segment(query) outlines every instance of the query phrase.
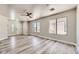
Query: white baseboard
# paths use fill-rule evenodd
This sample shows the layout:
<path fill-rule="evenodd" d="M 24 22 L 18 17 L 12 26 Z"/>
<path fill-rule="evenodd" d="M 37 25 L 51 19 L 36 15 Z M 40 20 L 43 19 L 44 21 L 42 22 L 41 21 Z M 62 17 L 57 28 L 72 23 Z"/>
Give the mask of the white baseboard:
<path fill-rule="evenodd" d="M 54 38 L 47 37 L 38 35 L 30 34 L 31 35 L 37 36 L 43 38 L 50 39 L 56 41 L 67 44 L 71 45 L 76 46 L 76 43 L 70 42 L 65 41 L 56 39 Z"/>

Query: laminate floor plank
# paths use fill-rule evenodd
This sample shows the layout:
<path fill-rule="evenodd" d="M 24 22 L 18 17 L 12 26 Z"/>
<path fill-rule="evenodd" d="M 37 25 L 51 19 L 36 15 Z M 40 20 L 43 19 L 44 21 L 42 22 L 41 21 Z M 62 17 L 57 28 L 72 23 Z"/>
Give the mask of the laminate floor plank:
<path fill-rule="evenodd" d="M 71 45 L 65 44 L 59 42 L 55 42 L 55 41 L 42 38 L 33 36 L 11 36 L 13 37 L 9 37 L 8 39 L 0 41 L 0 54 L 75 54 L 75 47 Z"/>

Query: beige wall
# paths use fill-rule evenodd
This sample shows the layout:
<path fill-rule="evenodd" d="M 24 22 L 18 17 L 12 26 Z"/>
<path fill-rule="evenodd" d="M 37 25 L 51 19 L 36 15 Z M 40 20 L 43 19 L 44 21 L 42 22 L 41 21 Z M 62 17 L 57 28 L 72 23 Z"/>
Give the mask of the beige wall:
<path fill-rule="evenodd" d="M 0 15 L 0 40 L 2 40 L 8 38 L 8 17 L 6 17 L 2 15 Z"/>
<path fill-rule="evenodd" d="M 28 33 L 28 26 L 27 21 L 24 20 L 24 18 L 21 18 L 17 17 L 16 22 L 16 26 L 17 32 L 16 30 L 17 34 L 22 34 L 27 35 Z M 20 21 L 24 21 L 23 26 L 23 34 L 22 31 L 22 23 L 21 25 Z M 21 17 L 21 16 L 20 15 L 20 17 Z"/>
<path fill-rule="evenodd" d="M 26 35 L 28 34 L 28 23 L 26 22 L 24 22 L 23 27 L 23 34 Z"/>
<path fill-rule="evenodd" d="M 2 40 L 8 38 L 8 18 L 9 20 L 8 14 L 8 10 L 7 5 L 2 4 L 1 6 L 0 4 L 0 40 Z"/>
<path fill-rule="evenodd" d="M 16 13 L 15 21 L 16 27 L 16 31 L 13 33 L 11 30 L 11 19 L 9 19 L 9 36 L 15 35 L 19 35 L 22 34 L 22 26 L 20 22 L 20 21 L 25 21 L 24 23 L 23 26 L 23 34 L 26 35 L 28 31 L 28 29 L 27 24 L 28 26 L 27 22 L 26 22 L 24 17 L 21 16 Z M 27 19 L 26 18 L 26 20 L 27 20 Z"/>
<path fill-rule="evenodd" d="M 77 53 L 79 53 L 79 5 L 77 5 L 77 19 L 76 23 L 77 21 L 76 26 L 77 24 L 76 28 L 77 27 L 76 33 L 77 37 L 76 35 L 77 39 Z"/>
<path fill-rule="evenodd" d="M 36 21 L 40 21 L 41 23 L 41 32 L 40 33 L 36 33 L 32 31 L 32 22 L 34 21 L 29 22 L 29 34 L 34 34 L 32 35 L 40 36 L 47 37 L 53 40 L 55 37 L 55 40 L 58 40 L 67 42 L 76 43 L 76 9 L 71 9 L 73 10 L 70 10 L 60 13 L 47 17 L 36 20 Z M 66 35 L 57 35 L 49 34 L 49 20 L 51 20 L 55 18 L 63 17 L 66 16 L 67 16 L 67 24 L 68 22 L 67 26 L 68 24 L 67 30 L 68 28 L 68 34 Z"/>
<path fill-rule="evenodd" d="M 16 23 L 16 30 L 17 28 L 16 33 L 17 35 L 21 34 L 21 25 L 18 19 L 15 20 L 17 20 Z"/>

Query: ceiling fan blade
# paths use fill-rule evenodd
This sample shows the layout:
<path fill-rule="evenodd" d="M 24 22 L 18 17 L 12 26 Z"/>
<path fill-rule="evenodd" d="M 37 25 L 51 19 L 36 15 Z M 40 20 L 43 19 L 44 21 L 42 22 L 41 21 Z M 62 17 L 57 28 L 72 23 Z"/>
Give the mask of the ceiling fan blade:
<path fill-rule="evenodd" d="M 31 15 L 33 13 L 28 13 Z"/>

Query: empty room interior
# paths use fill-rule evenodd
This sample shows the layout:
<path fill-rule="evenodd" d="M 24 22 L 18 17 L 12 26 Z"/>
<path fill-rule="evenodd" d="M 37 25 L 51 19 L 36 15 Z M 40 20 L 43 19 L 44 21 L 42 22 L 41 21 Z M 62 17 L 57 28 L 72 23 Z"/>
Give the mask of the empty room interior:
<path fill-rule="evenodd" d="M 79 26 L 77 25 L 79 25 L 78 21 L 79 23 L 79 5 L 75 4 L 0 4 L 0 54 L 75 54 L 79 53 Z"/>

